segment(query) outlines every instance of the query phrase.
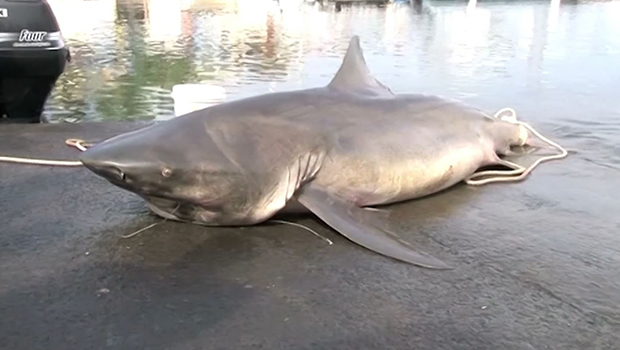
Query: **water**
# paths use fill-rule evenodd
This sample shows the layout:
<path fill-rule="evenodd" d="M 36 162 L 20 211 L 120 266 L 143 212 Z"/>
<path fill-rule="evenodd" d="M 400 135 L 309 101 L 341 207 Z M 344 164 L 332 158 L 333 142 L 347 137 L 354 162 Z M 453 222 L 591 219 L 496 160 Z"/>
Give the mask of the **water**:
<path fill-rule="evenodd" d="M 225 88 L 227 100 L 269 92 L 314 87 L 327 84 L 337 69 L 352 35 L 359 34 L 368 65 L 377 78 L 396 92 L 419 92 L 444 95 L 464 100 L 492 112 L 505 106 L 515 107 L 521 119 L 532 123 L 544 133 L 581 154 L 583 158 L 601 166 L 620 169 L 620 27 L 620 2 L 538 1 L 503 2 L 499 1 L 427 1 L 421 7 L 400 2 L 380 7 L 373 5 L 344 7 L 338 12 L 333 4 L 303 3 L 298 5 L 282 0 L 282 11 L 273 0 L 89 0 L 49 0 L 55 11 L 73 57 L 47 104 L 45 115 L 51 122 L 70 121 L 167 119 L 174 115 L 174 102 L 170 94 L 175 84 L 190 83 L 213 84 Z"/>

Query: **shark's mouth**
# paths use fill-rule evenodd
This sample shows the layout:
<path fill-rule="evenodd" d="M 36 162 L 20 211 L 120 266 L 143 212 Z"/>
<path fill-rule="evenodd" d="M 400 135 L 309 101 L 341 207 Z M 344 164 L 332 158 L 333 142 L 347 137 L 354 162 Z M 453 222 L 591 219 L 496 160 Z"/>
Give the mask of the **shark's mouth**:
<path fill-rule="evenodd" d="M 197 204 L 180 200 L 174 200 L 165 198 L 148 196 L 149 197 L 142 197 L 147 201 L 147 206 L 151 211 L 153 213 L 165 219 L 183 222 L 189 222 L 206 225 L 207 224 L 216 224 L 218 216 L 216 212 L 207 209 Z"/>
<path fill-rule="evenodd" d="M 150 196 L 143 198 L 146 200 L 148 208 L 157 215 L 167 219 L 181 221 L 179 220 L 183 220 L 179 217 L 179 210 L 181 203 L 176 201 L 159 197 L 154 197 Z"/>

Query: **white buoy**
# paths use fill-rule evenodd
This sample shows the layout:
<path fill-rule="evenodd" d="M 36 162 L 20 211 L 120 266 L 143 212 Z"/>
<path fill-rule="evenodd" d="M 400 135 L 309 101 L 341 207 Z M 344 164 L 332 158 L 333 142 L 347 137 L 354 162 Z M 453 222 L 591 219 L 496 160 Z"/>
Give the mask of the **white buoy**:
<path fill-rule="evenodd" d="M 173 86 L 171 97 L 174 99 L 174 108 L 175 116 L 179 116 L 223 102 L 226 98 L 226 90 L 221 86 L 205 84 L 181 84 Z"/>

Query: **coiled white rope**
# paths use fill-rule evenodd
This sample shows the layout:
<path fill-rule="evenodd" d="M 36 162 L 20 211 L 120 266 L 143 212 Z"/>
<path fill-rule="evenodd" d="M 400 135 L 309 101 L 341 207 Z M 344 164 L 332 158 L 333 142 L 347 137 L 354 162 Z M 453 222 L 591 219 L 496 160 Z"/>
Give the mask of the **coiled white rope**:
<path fill-rule="evenodd" d="M 59 166 L 74 167 L 79 166 L 83 166 L 82 162 L 78 161 L 54 160 L 39 159 L 16 157 L 4 156 L 0 156 L 0 162 L 6 162 L 24 164 L 36 165 Z M 68 139 L 64 142 L 69 146 L 74 147 L 82 151 L 86 151 L 87 149 L 86 143 L 82 140 L 76 139 Z"/>
<path fill-rule="evenodd" d="M 514 182 L 522 180 L 530 174 L 533 169 L 541 163 L 547 161 L 566 157 L 568 153 L 563 147 L 543 136 L 528 124 L 517 120 L 516 111 L 511 108 L 503 108 L 496 113 L 494 117 L 510 123 L 522 126 L 534 134 L 544 142 L 558 149 L 560 153 L 555 155 L 545 156 L 540 158 L 526 168 L 515 163 L 502 160 L 501 164 L 506 165 L 514 170 L 500 171 L 492 170 L 475 173 L 471 175 L 464 180 L 467 184 L 477 186 L 497 182 Z M 482 180 L 475 179 L 487 176 L 493 176 Z M 510 115 L 500 116 L 506 111 L 510 112 Z"/>

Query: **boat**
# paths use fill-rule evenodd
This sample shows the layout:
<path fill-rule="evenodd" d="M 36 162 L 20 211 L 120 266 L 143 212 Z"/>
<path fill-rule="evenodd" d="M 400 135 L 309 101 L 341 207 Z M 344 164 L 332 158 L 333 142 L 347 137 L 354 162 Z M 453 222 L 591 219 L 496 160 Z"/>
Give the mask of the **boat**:
<path fill-rule="evenodd" d="M 55 16 L 50 6 L 46 0 L 0 0 L 0 122 L 31 123 L 41 123 L 41 117 L 45 103 L 57 81 L 64 71 L 66 64 L 71 59 L 69 50 L 65 43 Z"/>

